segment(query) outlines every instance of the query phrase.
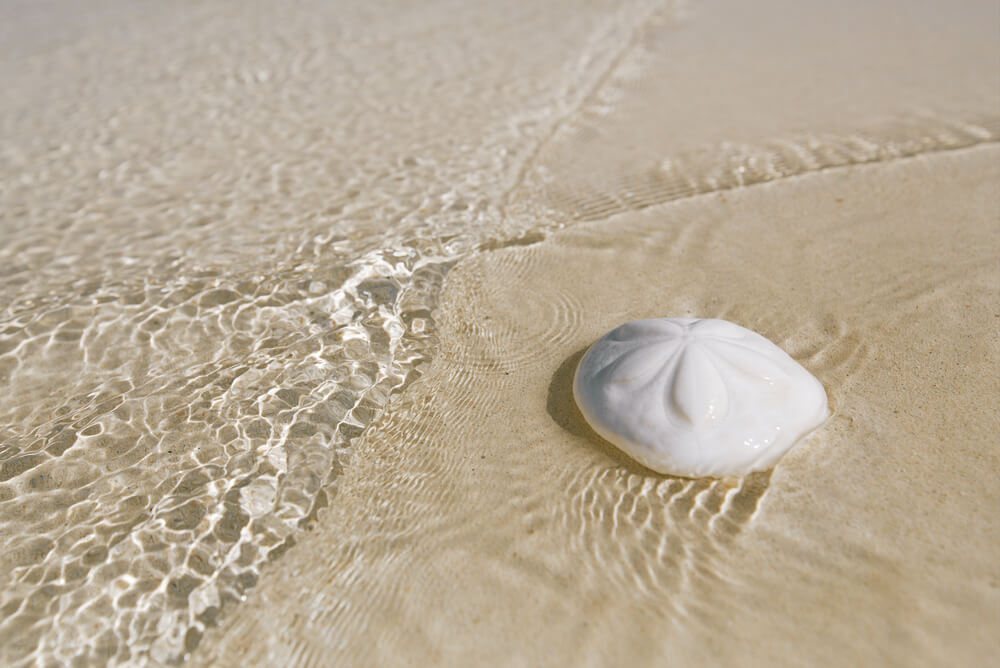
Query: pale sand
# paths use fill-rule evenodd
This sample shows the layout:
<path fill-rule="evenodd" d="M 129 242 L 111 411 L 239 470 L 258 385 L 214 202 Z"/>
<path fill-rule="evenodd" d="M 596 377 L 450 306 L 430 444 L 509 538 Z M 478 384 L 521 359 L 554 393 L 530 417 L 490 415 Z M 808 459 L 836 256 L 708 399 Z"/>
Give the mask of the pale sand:
<path fill-rule="evenodd" d="M 194 661 L 207 665 L 332 665 L 790 665 L 955 665 L 1000 657 L 1000 536 L 997 491 L 998 289 L 1000 150 L 992 146 L 934 153 L 997 140 L 996 10 L 983 2 L 952 13 L 931 4 L 871 7 L 855 3 L 796 11 L 796 3 L 758 3 L 751 12 L 724 2 L 696 6 L 678 23 L 674 14 L 653 14 L 577 112 L 567 117 L 527 164 L 504 213 L 530 231 L 512 247 L 473 256 L 450 273 L 438 316 L 440 348 L 425 374 L 366 435 L 333 503 L 315 530 L 268 572 L 243 606 L 203 643 Z M 761 332 L 788 350 L 827 385 L 835 415 L 772 471 L 741 480 L 691 481 L 654 476 L 602 442 L 583 424 L 570 397 L 569 380 L 581 352 L 606 330 L 628 319 L 669 315 L 723 317 Z M 594 219 L 543 239 L 532 227 Z"/>
<path fill-rule="evenodd" d="M 296 654 L 306 663 L 597 664 L 688 662 L 952 663 L 997 655 L 996 545 L 993 442 L 996 364 L 996 143 L 1000 136 L 1000 15 L 994 2 L 615 1 L 534 3 L 344 1 L 138 3 L 121 0 L 16 0 L 0 21 L 0 234 L 0 661 L 6 665 L 164 663 L 180 661 L 212 626 L 195 662 L 272 665 Z M 607 328 L 628 317 L 672 312 L 728 316 L 786 345 L 829 385 L 837 413 L 831 423 L 769 474 L 718 482 L 671 481 L 641 470 L 582 428 L 566 390 L 576 354 Z M 779 179 L 768 185 L 669 204 L 671 200 Z M 940 311 L 951 328 L 919 329 Z M 543 241 L 555 228 L 591 220 Z"/>
<path fill-rule="evenodd" d="M 682 5 L 676 14 L 657 14 L 645 24 L 603 83 L 558 130 L 529 167 L 523 188 L 515 192 L 515 203 L 537 216 L 539 205 L 555 208 L 561 218 L 593 219 L 689 195 L 758 182 L 828 167 L 889 159 L 1000 139 L 1000 11 L 994 3 L 977 0 L 957 6 L 939 2 L 802 2 L 795 0 L 740 2 L 710 0 Z M 516 205 L 511 215 L 524 215 Z"/>
<path fill-rule="evenodd" d="M 450 273 L 438 311 L 440 349 L 425 374 L 366 435 L 331 507 L 218 630 L 208 633 L 193 663 L 205 665 L 632 665 L 965 665 L 1000 658 L 1000 500 L 996 490 L 1000 308 L 1000 167 L 995 6 L 851 3 L 808 7 L 775 1 L 744 9 L 733 3 L 698 3 L 677 23 L 674 15 L 654 14 L 577 112 L 566 118 L 528 163 L 504 213 L 527 228 L 591 220 L 551 235 L 528 233 L 511 246 L 473 256 Z M 826 385 L 834 413 L 828 423 L 769 472 L 738 480 L 679 480 L 651 474 L 596 437 L 581 421 L 568 389 L 575 362 L 594 339 L 628 318 L 670 316 L 723 317 L 760 332 L 788 350 Z"/>
<path fill-rule="evenodd" d="M 180 661 L 259 579 L 262 565 L 280 556 L 335 493 L 359 436 L 436 348 L 435 308 L 446 270 L 485 240 L 509 236 L 498 208 L 542 139 L 581 103 L 659 1 L 469 3 L 465 0 L 337 0 L 146 2 L 127 0 L 13 0 L 0 9 L 0 488 L 0 666 L 158 664 Z"/>
<path fill-rule="evenodd" d="M 200 658 L 213 665 L 272 665 L 295 658 L 307 665 L 650 665 L 667 659 L 679 665 L 857 665 L 961 665 L 997 655 L 1000 608 L 997 381 L 1000 374 L 998 233 L 1000 148 L 985 147 L 817 174 L 678 202 L 561 232 L 538 244 L 486 253 L 465 262 L 450 275 L 442 309 L 441 352 L 424 377 L 368 436 L 339 498 L 315 531 L 273 569 Z M 603 444 L 583 425 L 568 394 L 572 368 L 581 350 L 622 320 L 664 315 L 723 317 L 769 336 L 819 377 L 828 390 L 835 415 L 811 440 L 793 449 L 773 472 L 744 480 L 690 481 L 654 476 Z"/>

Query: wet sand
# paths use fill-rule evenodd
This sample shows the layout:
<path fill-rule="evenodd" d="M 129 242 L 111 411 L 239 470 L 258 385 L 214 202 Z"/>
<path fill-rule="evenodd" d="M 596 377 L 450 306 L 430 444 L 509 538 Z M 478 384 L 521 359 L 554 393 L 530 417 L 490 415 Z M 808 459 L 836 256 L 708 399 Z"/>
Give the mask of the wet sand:
<path fill-rule="evenodd" d="M 0 662 L 17 666 L 37 663 L 247 665 L 660 665 L 667 659 L 698 665 L 930 665 L 987 662 L 1000 655 L 1000 556 L 996 512 L 1000 211 L 1000 15 L 992 2 L 614 2 L 525 4 L 296 2 L 247 6 L 228 0 L 158 6 L 114 0 L 15 2 L 0 30 L 5 95 L 0 118 Z M 690 481 L 654 475 L 598 439 L 579 418 L 568 387 L 577 359 L 600 334 L 630 318 L 666 315 L 722 316 L 769 336 L 820 378 L 831 396 L 833 418 L 769 472 L 736 479 Z"/>
<path fill-rule="evenodd" d="M 984 5 L 953 13 L 932 4 L 809 7 L 772 1 L 749 8 L 707 2 L 646 20 L 601 83 L 537 150 L 504 208 L 511 220 L 549 222 L 547 227 L 486 248 L 450 271 L 438 310 L 440 349 L 424 375 L 366 434 L 341 490 L 314 530 L 270 571 L 248 600 L 202 645 L 195 664 L 508 665 L 702 665 L 966 665 L 1000 656 L 993 630 L 1000 620 L 996 415 L 1000 273 L 1000 206 L 997 89 L 986 77 L 1000 45 L 986 30 L 998 18 Z M 834 416 L 770 472 L 734 479 L 695 481 L 658 476 L 631 461 L 587 429 L 571 399 L 570 379 L 582 351 L 606 331 L 628 319 L 661 316 L 722 317 L 757 331 L 781 345 L 826 385 Z"/>
<path fill-rule="evenodd" d="M 368 435 L 339 497 L 312 532 L 273 569 L 200 655 L 203 665 L 261 665 L 297 660 L 303 665 L 655 665 L 666 657 L 686 665 L 967 665 L 996 654 L 1000 604 L 996 472 L 998 341 L 997 215 L 1000 209 L 1000 149 L 988 147 L 837 170 L 677 202 L 560 232 L 540 243 L 482 254 L 461 264 L 449 276 L 442 307 L 441 351 L 425 375 Z M 570 398 L 570 378 L 581 351 L 609 328 L 629 318 L 691 315 L 726 318 L 774 339 L 826 385 L 834 417 L 769 472 L 741 479 L 687 480 L 659 476 L 629 461 L 587 429 Z"/>
<path fill-rule="evenodd" d="M 335 495 L 356 441 L 393 396 L 405 390 L 437 347 L 435 312 L 443 278 L 456 261 L 483 243 L 522 234 L 500 214 L 501 205 L 539 143 L 594 85 L 657 2 L 596 2 L 585 7 L 520 5 L 302 0 L 278 4 L 215 0 L 164 5 L 126 0 L 17 2 L 0 10 L 0 81 L 0 432 L 0 665 L 177 664 L 258 581 L 264 564 L 280 557 Z"/>

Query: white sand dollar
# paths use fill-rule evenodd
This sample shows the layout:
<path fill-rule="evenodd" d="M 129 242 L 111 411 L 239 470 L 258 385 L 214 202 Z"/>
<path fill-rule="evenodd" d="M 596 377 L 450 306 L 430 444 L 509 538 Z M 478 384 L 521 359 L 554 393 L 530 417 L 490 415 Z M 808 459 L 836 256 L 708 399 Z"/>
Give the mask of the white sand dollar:
<path fill-rule="evenodd" d="M 609 332 L 589 349 L 578 366 L 574 381 L 574 397 L 585 419 L 596 432 L 647 467 L 661 473 L 690 477 L 740 475 L 772 467 L 787 450 L 826 420 L 829 414 L 826 392 L 818 380 L 771 341 L 741 326 L 719 319 L 663 318 L 631 321 Z"/>

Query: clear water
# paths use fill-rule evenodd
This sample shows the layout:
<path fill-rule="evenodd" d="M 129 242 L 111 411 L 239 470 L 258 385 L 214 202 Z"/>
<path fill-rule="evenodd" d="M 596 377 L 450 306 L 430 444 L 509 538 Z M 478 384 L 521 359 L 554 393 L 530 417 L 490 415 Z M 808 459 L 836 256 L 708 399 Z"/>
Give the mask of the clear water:
<path fill-rule="evenodd" d="M 560 165 L 559 142 L 611 108 L 611 92 L 629 87 L 628 58 L 642 55 L 644 30 L 676 19 L 673 6 L 644 2 L 595 4 L 584 9 L 486 6 L 297 2 L 267 7 L 221 2 L 160 5 L 95 1 L 84 5 L 16 3 L 4 9 L 0 165 L 0 656 L 4 665 L 90 665 L 181 662 L 205 632 L 256 584 L 264 566 L 292 546 L 334 494 L 364 428 L 414 380 L 435 352 L 435 306 L 447 272 L 461 259 L 479 251 L 540 241 L 550 229 L 672 199 L 834 166 L 996 140 L 996 119 L 930 120 L 911 112 L 906 121 L 873 126 L 863 142 L 852 135 L 797 135 L 768 142 L 683 152 L 669 167 L 641 161 L 628 179 L 607 181 L 604 189 L 548 178 L 545 165 Z"/>

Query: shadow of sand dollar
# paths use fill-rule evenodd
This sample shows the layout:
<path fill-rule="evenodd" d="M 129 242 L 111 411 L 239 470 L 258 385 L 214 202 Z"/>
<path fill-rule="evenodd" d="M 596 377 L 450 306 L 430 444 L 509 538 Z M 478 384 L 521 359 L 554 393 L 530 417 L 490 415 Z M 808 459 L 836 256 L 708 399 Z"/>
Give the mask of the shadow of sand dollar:
<path fill-rule="evenodd" d="M 591 441 L 607 456 L 614 459 L 622 466 L 635 468 L 635 472 L 655 474 L 630 458 L 600 436 L 587 424 L 574 399 L 572 387 L 577 366 L 588 348 L 584 347 L 578 350 L 564 360 L 553 375 L 547 394 L 546 409 L 551 418 L 562 428 L 574 435 Z"/>

